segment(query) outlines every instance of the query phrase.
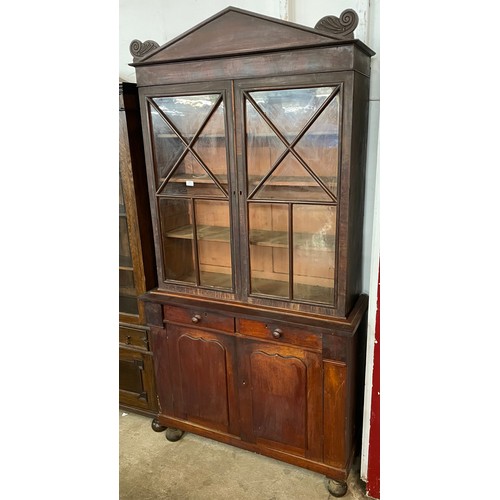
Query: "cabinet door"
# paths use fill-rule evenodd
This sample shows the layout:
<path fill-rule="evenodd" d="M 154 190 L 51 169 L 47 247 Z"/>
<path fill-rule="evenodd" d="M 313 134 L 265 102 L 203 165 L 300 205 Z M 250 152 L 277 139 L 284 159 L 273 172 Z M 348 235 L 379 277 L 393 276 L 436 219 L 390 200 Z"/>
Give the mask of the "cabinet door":
<path fill-rule="evenodd" d="M 220 334 L 182 327 L 167 325 L 168 356 L 170 361 L 174 416 L 213 430 L 234 434 L 238 434 L 238 412 L 235 393 L 235 374 L 234 338 Z"/>
<path fill-rule="evenodd" d="M 140 352 L 124 348 L 120 348 L 119 353 L 119 404 L 129 406 L 139 409 L 156 411 L 154 378 L 153 361 L 150 354 Z"/>
<path fill-rule="evenodd" d="M 243 439 L 266 447 L 312 459 L 322 459 L 322 384 L 320 354 L 301 350 L 297 348 L 263 342 L 245 341 L 238 345 L 239 373 L 239 387 L 242 434 Z"/>
<path fill-rule="evenodd" d="M 305 79 L 292 88 L 293 82 L 283 82 L 273 79 L 241 83 L 238 95 L 240 114 L 239 130 L 242 137 L 243 160 L 246 178 L 242 187 L 246 197 L 246 243 L 244 251 L 248 253 L 248 297 L 269 302 L 291 302 L 331 307 L 335 304 L 337 212 L 340 149 L 339 145 L 342 86 L 338 83 L 316 84 L 308 86 Z"/>
<path fill-rule="evenodd" d="M 238 217 L 233 211 L 233 198 L 230 169 L 230 154 L 231 144 L 228 113 L 231 104 L 228 86 L 206 86 L 167 87 L 146 91 L 145 109 L 150 127 L 151 160 L 150 165 L 150 183 L 154 188 L 154 208 L 158 226 L 157 247 L 161 256 L 162 276 L 161 288 L 185 291 L 196 287 L 200 290 L 212 291 L 229 297 L 234 296 L 235 286 L 233 236 L 233 219 Z"/>

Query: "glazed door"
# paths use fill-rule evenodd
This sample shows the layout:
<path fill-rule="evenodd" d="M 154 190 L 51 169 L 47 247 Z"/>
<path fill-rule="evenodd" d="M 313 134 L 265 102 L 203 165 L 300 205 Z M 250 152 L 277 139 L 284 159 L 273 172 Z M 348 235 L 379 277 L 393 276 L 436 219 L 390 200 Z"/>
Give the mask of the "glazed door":
<path fill-rule="evenodd" d="M 134 267 L 132 247 L 130 241 L 130 235 L 132 230 L 129 219 L 130 215 L 127 211 L 123 189 L 123 184 L 122 175 L 120 171 L 119 180 L 119 306 L 120 318 L 129 322 L 135 323 L 139 322 L 139 311 L 138 294 L 136 284 L 136 272 Z"/>
<path fill-rule="evenodd" d="M 234 206 L 231 176 L 232 124 L 228 110 L 232 108 L 229 86 L 225 84 L 213 85 L 170 86 L 145 91 L 145 108 L 150 135 L 150 181 L 153 210 L 157 214 L 156 242 L 161 272 L 160 287 L 175 290 L 192 292 L 195 287 L 201 294 L 212 291 L 228 298 L 234 297 L 238 278 L 235 272 L 235 250 L 233 228 L 237 210 Z"/>
<path fill-rule="evenodd" d="M 172 412 L 174 416 L 206 428 L 236 435 L 239 431 L 238 412 L 235 391 L 235 338 L 228 336 L 196 329 L 192 329 L 168 324 L 167 329 L 168 357 L 170 367 L 172 402 Z"/>
<path fill-rule="evenodd" d="M 240 410 L 241 414 L 242 438 L 247 441 L 286 453 L 317 460 L 322 459 L 322 383 L 320 354 L 302 350 L 297 348 L 258 341 L 243 340 L 238 344 Z"/>
<path fill-rule="evenodd" d="M 268 79 L 237 84 L 237 108 L 241 111 L 238 125 L 242 151 L 240 171 L 246 173 L 241 188 L 244 194 L 245 211 L 243 236 L 245 243 L 242 247 L 248 263 L 246 268 L 247 284 L 245 292 L 250 301 L 286 306 L 288 302 L 307 305 L 318 305 L 331 308 L 335 305 L 337 212 L 342 94 L 342 85 L 324 77 L 325 83 L 307 85 L 305 77 L 288 79 L 287 84 L 277 79 Z"/>

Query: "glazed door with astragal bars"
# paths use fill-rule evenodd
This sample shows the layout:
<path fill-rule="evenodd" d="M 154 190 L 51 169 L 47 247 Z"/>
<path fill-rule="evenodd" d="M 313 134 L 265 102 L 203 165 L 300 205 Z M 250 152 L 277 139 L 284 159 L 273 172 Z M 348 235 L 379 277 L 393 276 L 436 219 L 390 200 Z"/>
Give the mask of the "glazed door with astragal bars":
<path fill-rule="evenodd" d="M 193 91 L 192 86 L 184 92 L 177 86 L 174 93 L 167 91 L 146 98 L 152 141 L 152 154 L 154 162 L 154 179 L 156 207 L 158 213 L 162 270 L 161 282 L 235 294 L 233 237 L 232 210 L 229 164 L 227 118 L 227 99 L 226 89 Z"/>
<path fill-rule="evenodd" d="M 278 88 L 262 82 L 242 83 L 239 87 L 239 100 L 243 118 L 239 123 L 243 137 L 246 205 L 248 268 L 248 297 L 270 302 L 274 301 L 317 304 L 333 307 L 335 302 L 337 211 L 340 148 L 341 84 L 327 84 L 310 87 Z"/>

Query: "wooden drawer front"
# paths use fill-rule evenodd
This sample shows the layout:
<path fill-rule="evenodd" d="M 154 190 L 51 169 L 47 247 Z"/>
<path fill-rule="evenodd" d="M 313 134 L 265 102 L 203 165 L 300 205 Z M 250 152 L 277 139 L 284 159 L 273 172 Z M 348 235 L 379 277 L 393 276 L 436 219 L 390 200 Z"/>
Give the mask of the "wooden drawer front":
<path fill-rule="evenodd" d="M 202 309 L 188 308 L 166 305 L 164 308 L 164 314 L 167 321 L 186 324 L 195 327 L 209 328 L 226 332 L 235 332 L 235 318 L 212 312 L 207 312 Z"/>
<path fill-rule="evenodd" d="M 287 324 L 282 324 L 278 322 L 263 322 L 241 318 L 237 320 L 238 322 L 238 332 L 249 336 L 267 340 L 273 340 L 294 345 L 320 350 L 322 345 L 321 335 L 309 331 L 305 328 L 292 327 Z"/>
<path fill-rule="evenodd" d="M 142 349 L 147 351 L 149 349 L 148 340 L 148 334 L 147 330 L 141 329 L 137 329 L 129 327 L 119 326 L 119 342 L 128 346 L 137 348 Z"/>

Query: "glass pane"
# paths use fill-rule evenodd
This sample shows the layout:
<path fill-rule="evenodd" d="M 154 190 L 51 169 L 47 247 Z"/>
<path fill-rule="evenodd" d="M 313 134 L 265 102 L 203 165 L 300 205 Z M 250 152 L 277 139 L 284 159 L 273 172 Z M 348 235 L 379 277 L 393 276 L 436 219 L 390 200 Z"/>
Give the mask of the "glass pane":
<path fill-rule="evenodd" d="M 154 102 L 158 105 L 161 110 L 174 125 L 185 140 L 189 143 L 198 130 L 221 94 L 182 96 L 154 98 Z"/>
<path fill-rule="evenodd" d="M 139 394 L 143 393 L 142 375 L 142 371 L 137 364 L 132 361 L 126 360 L 119 360 L 119 385 L 120 389 Z"/>
<path fill-rule="evenodd" d="M 249 210 L 250 271 L 251 283 L 251 293 L 255 293 L 288 298 L 289 294 L 289 256 L 288 233 L 288 206 L 279 204 L 249 203 Z"/>
<path fill-rule="evenodd" d="M 119 219 L 119 266 L 127 267 L 131 267 L 133 266 L 128 231 L 127 220 L 126 215 L 120 214 Z"/>
<path fill-rule="evenodd" d="M 160 193 L 163 195 L 176 196 L 185 196 L 192 197 L 202 195 L 221 198 L 226 196 L 224 192 L 218 187 L 205 169 L 199 163 L 191 152 L 188 152 L 182 161 L 177 167 Z"/>
<path fill-rule="evenodd" d="M 314 122 L 301 139 L 299 140 L 294 149 L 330 190 L 335 195 L 337 188 L 338 162 L 339 118 L 339 96 L 337 95 L 328 105 Z"/>
<path fill-rule="evenodd" d="M 287 155 L 252 198 L 260 199 L 299 200 L 304 201 L 308 200 L 315 201 L 331 201 L 331 199 L 324 190 L 291 153 Z"/>
<path fill-rule="evenodd" d="M 293 141 L 306 124 L 333 91 L 333 87 L 324 87 L 322 88 L 313 88 L 281 90 L 251 92 L 250 95 L 269 118 L 280 132 L 282 133 L 289 143 Z"/>
<path fill-rule="evenodd" d="M 129 238 L 126 211 L 123 194 L 121 176 L 120 174 L 119 181 L 119 266 L 128 267 L 133 267 L 132 258 Z"/>
<path fill-rule="evenodd" d="M 181 140 L 172 129 L 155 109 L 151 107 L 150 110 L 152 120 L 153 134 L 153 147 L 156 170 L 156 187 L 158 188 L 164 180 L 170 169 L 174 165 L 185 150 L 185 147 Z"/>
<path fill-rule="evenodd" d="M 194 145 L 193 150 L 197 153 L 204 164 L 217 179 L 227 192 L 228 188 L 225 127 L 224 116 L 224 104 L 221 102 L 201 132 Z"/>
<path fill-rule="evenodd" d="M 160 198 L 159 202 L 160 222 L 165 279 L 192 283 L 196 283 L 195 269 L 193 255 L 193 234 L 191 205 L 190 201 L 181 199 L 175 200 Z"/>
<path fill-rule="evenodd" d="M 196 230 L 198 248 L 198 258 L 200 269 L 200 284 L 202 285 L 228 289 L 232 289 L 232 269 L 230 235 L 230 220 L 229 203 L 224 201 L 195 200 Z"/>
<path fill-rule="evenodd" d="M 125 215 L 126 213 L 125 203 L 123 195 L 121 173 L 119 176 L 119 214 L 121 215 Z"/>
<path fill-rule="evenodd" d="M 334 280 L 334 270 L 336 211 L 336 206 L 302 205 L 293 205 L 293 299 L 303 300 L 329 304 L 333 304 Z"/>
<path fill-rule="evenodd" d="M 246 105 L 246 134 L 247 156 L 248 188 L 248 193 L 251 193 L 256 186 L 261 180 L 271 169 L 279 157 L 286 148 L 283 143 L 276 135 L 262 117 L 260 116 L 251 103 L 247 100 Z"/>
<path fill-rule="evenodd" d="M 133 270 L 129 269 L 119 269 L 119 311 L 123 313 L 138 315 L 138 308 L 137 293 L 136 291 Z"/>

